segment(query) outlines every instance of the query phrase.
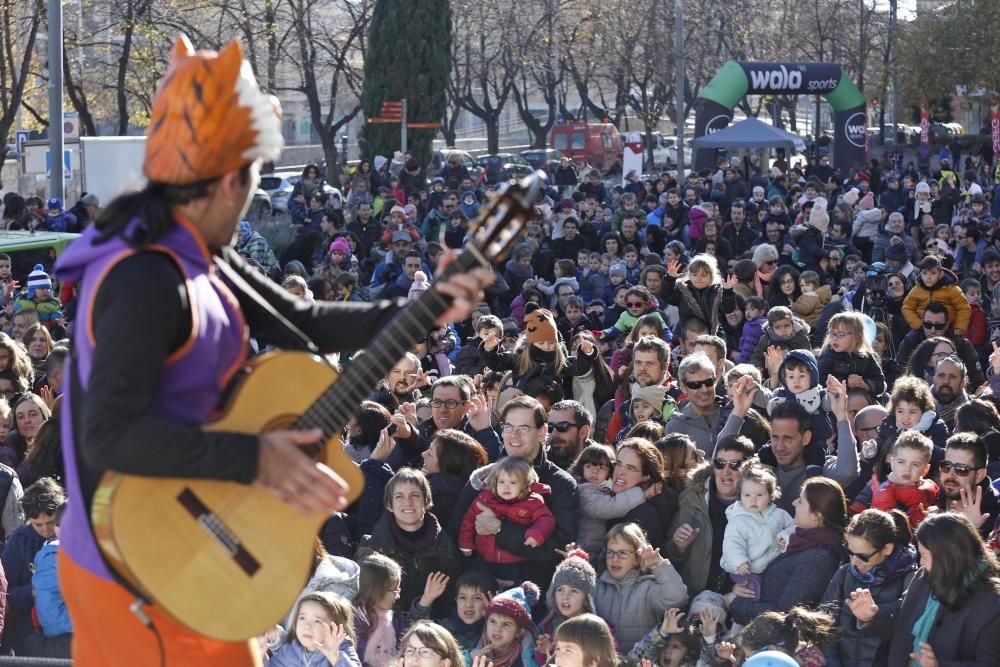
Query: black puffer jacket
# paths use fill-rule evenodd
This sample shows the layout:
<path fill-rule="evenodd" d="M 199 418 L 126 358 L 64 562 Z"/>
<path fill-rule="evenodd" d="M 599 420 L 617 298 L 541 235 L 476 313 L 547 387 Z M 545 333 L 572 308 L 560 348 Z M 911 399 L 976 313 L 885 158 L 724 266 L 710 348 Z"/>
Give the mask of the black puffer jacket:
<path fill-rule="evenodd" d="M 819 356 L 820 386 L 826 387 L 827 376 L 832 375 L 842 382 L 846 382 L 849 375 L 855 374 L 864 378 L 873 397 L 877 397 L 886 391 L 885 378 L 880 362 L 876 356 L 869 354 L 838 352 L 828 349 Z"/>
<path fill-rule="evenodd" d="M 865 584 L 853 574 L 850 563 L 842 565 L 834 575 L 822 598 L 823 604 L 840 611 L 837 615 L 839 630 L 839 639 L 837 643 L 823 647 L 828 667 L 878 667 L 885 664 L 890 643 L 877 636 L 863 633 L 859 628 L 857 620 L 844 600 L 857 588 L 868 588 L 881 613 L 891 617 L 897 613 L 904 593 L 918 568 L 914 557 L 912 562 L 889 574 L 880 585 Z"/>

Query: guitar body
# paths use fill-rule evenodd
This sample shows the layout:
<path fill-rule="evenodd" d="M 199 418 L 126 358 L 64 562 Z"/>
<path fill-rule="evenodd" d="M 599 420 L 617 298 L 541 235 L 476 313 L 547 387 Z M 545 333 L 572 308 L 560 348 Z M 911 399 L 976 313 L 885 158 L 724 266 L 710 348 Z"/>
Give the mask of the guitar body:
<path fill-rule="evenodd" d="M 115 570 L 180 622 L 205 636 L 235 642 L 253 637 L 279 622 L 289 611 L 309 578 L 315 540 L 326 515 L 303 516 L 259 485 L 196 479 L 144 477 L 110 472 L 103 477 L 94 497 L 92 520 L 100 548 Z M 248 362 L 250 370 L 236 388 L 220 419 L 205 426 L 205 430 L 256 434 L 290 428 L 315 400 L 337 380 L 337 372 L 314 356 L 303 352 L 286 352 L 260 356 Z M 364 481 L 360 469 L 343 450 L 339 437 L 333 436 L 316 456 L 348 482 L 350 501 L 360 494 Z"/>

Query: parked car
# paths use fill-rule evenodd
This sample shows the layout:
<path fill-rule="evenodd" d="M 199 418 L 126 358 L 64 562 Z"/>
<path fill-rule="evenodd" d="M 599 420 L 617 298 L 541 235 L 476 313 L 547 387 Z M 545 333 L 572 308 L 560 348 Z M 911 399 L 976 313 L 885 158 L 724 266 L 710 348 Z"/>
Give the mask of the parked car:
<path fill-rule="evenodd" d="M 301 172 L 295 171 L 279 171 L 268 174 L 261 175 L 260 186 L 269 196 L 271 210 L 275 212 L 288 212 L 288 202 L 295 185 L 301 177 Z M 338 198 L 342 196 L 340 190 L 324 182 L 323 190 L 328 194 L 336 194 Z"/>
<path fill-rule="evenodd" d="M 620 172 L 623 150 L 622 139 L 616 127 L 609 123 L 574 123 L 576 124 L 558 125 L 553 127 L 550 139 L 551 148 L 558 150 L 576 162 L 584 162 L 606 173 Z"/>
<path fill-rule="evenodd" d="M 472 155 L 466 151 L 453 148 L 444 148 L 435 151 L 432 157 L 432 175 L 441 170 L 447 160 L 453 155 L 459 158 L 463 166 L 465 166 L 474 182 L 478 182 L 483 173 L 483 169 Z"/>
<path fill-rule="evenodd" d="M 273 213 L 271 198 L 267 191 L 261 188 L 257 188 L 250 206 L 247 212 L 247 218 L 252 221 L 260 221 L 269 219 Z"/>
<path fill-rule="evenodd" d="M 485 178 L 491 182 L 511 180 L 534 173 L 534 168 L 523 158 L 518 155 L 507 153 L 482 155 L 477 160 L 477 164 L 485 170 Z"/>
<path fill-rule="evenodd" d="M 564 156 L 561 151 L 553 149 L 531 149 L 520 152 L 520 156 L 526 161 L 535 169 L 540 169 L 552 176 L 556 168 L 558 168 L 561 160 Z"/>

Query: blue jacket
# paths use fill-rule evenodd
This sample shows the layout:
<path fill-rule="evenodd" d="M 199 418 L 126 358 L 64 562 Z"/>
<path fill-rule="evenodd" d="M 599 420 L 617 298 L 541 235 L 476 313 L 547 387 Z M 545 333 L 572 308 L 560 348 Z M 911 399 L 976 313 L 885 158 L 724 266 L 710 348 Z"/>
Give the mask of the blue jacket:
<path fill-rule="evenodd" d="M 752 355 L 761 337 L 763 325 L 767 323 L 767 316 L 762 316 L 755 319 L 746 321 L 744 326 L 739 348 L 739 354 L 737 358 L 737 363 L 749 363 Z"/>
<path fill-rule="evenodd" d="M 290 642 L 282 644 L 272 657 L 263 663 L 268 667 L 361 667 L 361 661 L 350 638 L 345 638 L 341 645 L 339 658 L 336 663 L 331 663 L 323 654 L 318 652 L 309 654 L 305 652 L 301 644 L 295 638 Z"/>
<path fill-rule="evenodd" d="M 36 589 L 35 606 L 40 624 L 44 635 L 48 637 L 74 632 L 65 601 L 60 590 L 57 567 L 57 559 L 60 541 L 56 539 L 45 543 L 34 559 L 35 572 L 32 578 L 32 586 Z"/>
<path fill-rule="evenodd" d="M 34 603 L 32 592 L 32 575 L 31 568 L 36 555 L 46 542 L 30 525 L 22 525 L 13 532 L 7 541 L 0 556 L 7 579 L 7 612 L 3 634 L 5 646 L 17 647 L 24 638 L 34 632 L 31 614 Z"/>

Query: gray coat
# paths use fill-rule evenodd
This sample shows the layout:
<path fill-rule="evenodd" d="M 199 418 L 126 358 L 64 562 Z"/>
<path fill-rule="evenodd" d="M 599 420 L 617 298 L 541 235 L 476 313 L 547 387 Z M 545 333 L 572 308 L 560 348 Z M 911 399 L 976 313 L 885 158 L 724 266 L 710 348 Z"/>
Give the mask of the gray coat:
<path fill-rule="evenodd" d="M 708 504 L 709 482 L 714 471 L 711 462 L 706 462 L 689 472 L 687 486 L 679 495 L 679 508 L 669 528 L 666 554 L 675 565 L 687 587 L 689 595 L 693 598 L 707 587 L 712 558 L 713 530 Z M 673 541 L 672 537 L 677 528 L 685 523 L 700 527 L 700 531 L 686 551 L 681 551 Z"/>
<path fill-rule="evenodd" d="M 665 610 L 675 607 L 682 608 L 687 604 L 688 598 L 686 587 L 670 561 L 666 559 L 648 574 L 641 574 L 635 569 L 618 582 L 605 570 L 598 579 L 594 595 L 597 614 L 614 626 L 622 652 L 628 652 L 654 625 L 661 624 Z"/>
<path fill-rule="evenodd" d="M 719 429 L 720 411 L 717 406 L 712 414 L 707 417 L 696 415 L 693 411 L 692 407 L 689 403 L 682 408 L 674 411 L 667 425 L 667 430 L 671 433 L 677 433 L 689 436 L 694 442 L 696 447 L 704 453 L 706 457 L 712 457 Z"/>

